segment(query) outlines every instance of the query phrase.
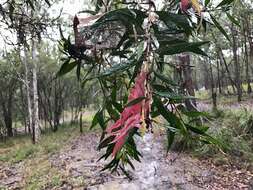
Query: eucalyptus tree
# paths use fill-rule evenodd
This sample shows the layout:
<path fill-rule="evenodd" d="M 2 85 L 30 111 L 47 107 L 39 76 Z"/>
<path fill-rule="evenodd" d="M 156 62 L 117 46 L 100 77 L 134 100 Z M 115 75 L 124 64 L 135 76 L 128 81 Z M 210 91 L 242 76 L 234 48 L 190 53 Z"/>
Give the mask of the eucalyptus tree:
<path fill-rule="evenodd" d="M 28 121 L 28 128 L 31 129 L 32 134 L 32 138 L 34 143 L 38 141 L 40 134 L 39 108 L 38 85 L 38 65 L 38 54 L 40 45 L 43 35 L 47 35 L 47 31 L 48 27 L 52 28 L 57 21 L 57 19 L 51 19 L 48 12 L 48 8 L 50 5 L 49 1 L 30 0 L 26 1 L 8 1 L 1 3 L 1 22 L 8 30 L 12 32 L 13 38 L 11 45 L 19 52 L 20 56 L 20 60 L 24 67 L 24 77 L 22 80 L 26 89 Z"/>
<path fill-rule="evenodd" d="M 11 53 L 4 53 L 3 59 L 1 59 L 0 64 L 0 77 L 1 75 L 0 84 L 0 89 L 1 87 L 0 96 L 0 102 L 1 112 L 0 112 L 4 122 L 8 137 L 12 137 L 14 135 L 13 128 L 13 122 L 14 118 L 13 117 L 14 105 L 14 101 L 15 95 L 17 92 L 17 86 L 19 81 L 17 79 L 15 73 L 16 73 L 14 69 L 20 69 L 20 67 L 16 64 L 17 55 L 13 52 Z M 9 64 L 15 64 L 13 68 L 12 66 L 10 70 Z"/>

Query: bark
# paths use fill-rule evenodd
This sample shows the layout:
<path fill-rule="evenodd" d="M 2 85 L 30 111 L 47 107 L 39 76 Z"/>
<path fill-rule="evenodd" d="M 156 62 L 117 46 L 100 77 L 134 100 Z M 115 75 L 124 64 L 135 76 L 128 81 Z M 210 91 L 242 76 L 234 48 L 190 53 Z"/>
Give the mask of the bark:
<path fill-rule="evenodd" d="M 200 58 L 199 61 L 200 63 L 201 61 L 201 65 L 204 72 L 204 86 L 206 90 L 210 89 L 211 88 L 210 81 L 208 65 L 204 62 L 203 64 L 203 62 Z"/>
<path fill-rule="evenodd" d="M 220 75 L 220 64 L 219 59 L 216 60 L 217 74 L 217 84 L 219 92 L 219 94 L 222 94 L 221 80 Z M 211 74 L 213 75 L 212 72 Z M 211 77 L 213 77 L 212 75 Z"/>
<path fill-rule="evenodd" d="M 217 110 L 217 93 L 216 93 L 214 80 L 212 66 L 210 60 L 208 60 L 210 67 L 211 84 L 212 101 L 213 105 L 213 110 Z"/>
<path fill-rule="evenodd" d="M 27 102 L 28 116 L 28 125 L 27 123 L 28 128 L 28 132 L 31 133 L 32 125 L 32 108 L 30 92 L 30 85 L 29 74 L 29 70 L 28 66 L 27 57 L 28 57 L 26 47 L 24 47 L 24 57 L 23 62 L 25 70 L 25 79 L 26 95 Z"/>
<path fill-rule="evenodd" d="M 79 123 L 80 133 L 83 133 L 83 119 L 82 121 L 83 114 L 81 110 L 80 114 Z"/>
<path fill-rule="evenodd" d="M 252 32 L 250 28 L 250 24 L 249 19 L 246 15 L 246 18 L 244 19 L 245 23 L 244 30 L 245 47 L 246 59 L 246 74 L 247 86 L 247 90 L 248 94 L 252 93 L 251 82 L 249 74 L 249 72 L 250 62 L 252 65 L 253 61 L 253 43 Z M 249 44 L 249 54 L 248 56 L 247 40 Z"/>
<path fill-rule="evenodd" d="M 7 134 L 8 137 L 12 137 L 14 134 L 13 135 L 12 119 L 13 121 L 12 115 L 13 103 L 13 99 L 15 91 L 15 87 L 16 81 L 13 79 L 11 79 L 10 82 L 7 83 L 7 87 L 5 92 L 1 91 L 0 94 L 0 101 L 2 109 L 2 111 L 4 122 L 6 128 Z"/>
<path fill-rule="evenodd" d="M 40 132 L 39 121 L 39 105 L 38 96 L 37 71 L 37 59 L 35 42 L 36 41 L 32 40 L 32 59 L 33 63 L 32 74 L 32 79 L 33 92 L 32 90 L 33 95 L 33 99 L 32 124 L 32 139 L 33 143 L 37 143 L 39 141 L 41 130 Z"/>
<path fill-rule="evenodd" d="M 218 42 L 217 39 L 216 39 L 214 34 L 212 32 L 212 36 L 214 40 L 216 45 L 216 50 L 218 58 L 219 56 L 221 68 L 224 64 L 225 68 L 226 72 L 227 72 L 227 76 L 230 82 L 234 93 L 236 92 L 235 85 L 236 87 L 236 85 L 233 79 L 232 78 L 228 65 L 222 51 L 222 49 L 218 44 L 217 46 Z M 228 93 L 230 93 L 229 90 Z M 228 85 L 227 83 L 226 85 Z"/>
<path fill-rule="evenodd" d="M 20 91 L 21 105 L 22 107 L 20 109 L 22 113 L 21 113 L 22 115 L 25 128 L 25 132 L 26 134 L 28 130 L 26 129 L 28 128 L 27 124 L 27 120 L 26 107 L 26 103 L 24 94 L 23 89 L 23 85 L 24 84 L 20 83 Z"/>
<path fill-rule="evenodd" d="M 179 58 L 180 63 L 183 73 L 182 71 L 183 75 L 184 81 L 183 85 L 186 91 L 186 95 L 195 96 L 194 86 L 192 78 L 192 69 L 190 63 L 190 55 L 186 54 L 179 56 Z M 194 99 L 186 99 L 185 102 L 186 108 L 190 111 L 196 110 L 196 100 Z"/>
<path fill-rule="evenodd" d="M 222 63 L 224 64 L 226 72 L 227 72 L 227 76 L 229 80 L 232 87 L 234 94 L 236 91 L 235 86 L 236 86 L 235 82 L 232 78 L 228 65 L 224 56 L 222 52 L 222 50 L 219 46 L 218 48 L 219 50 L 219 54 L 221 62 Z"/>
<path fill-rule="evenodd" d="M 237 50 L 238 49 L 237 46 L 237 37 L 236 39 L 237 33 L 236 29 L 233 24 L 231 28 L 232 36 L 232 44 L 233 54 L 233 58 L 235 73 L 235 80 L 237 91 L 237 98 L 239 103 L 242 99 L 242 95 L 241 80 L 241 76 L 240 72 L 241 72 L 240 64 L 238 59 Z"/>
<path fill-rule="evenodd" d="M 58 127 L 60 123 L 60 117 L 62 112 L 61 97 L 61 91 L 62 93 L 61 88 L 60 81 L 58 78 L 55 82 L 54 91 L 55 94 L 54 99 L 54 131 L 57 131 L 58 129 Z"/>

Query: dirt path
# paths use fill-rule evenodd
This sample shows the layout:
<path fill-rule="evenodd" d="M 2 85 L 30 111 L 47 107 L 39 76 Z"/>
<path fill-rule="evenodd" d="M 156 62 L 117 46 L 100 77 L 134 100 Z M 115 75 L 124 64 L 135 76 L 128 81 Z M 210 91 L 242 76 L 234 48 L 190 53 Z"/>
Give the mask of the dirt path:
<path fill-rule="evenodd" d="M 162 146 L 163 142 L 162 138 L 155 139 L 150 133 L 143 138 L 138 140 L 139 148 L 143 155 L 142 163 L 135 163 L 136 170 L 132 172 L 134 178 L 131 182 L 123 176 L 119 176 L 113 175 L 107 172 L 100 173 L 99 170 L 103 168 L 104 162 L 96 162 L 100 154 L 96 150 L 98 140 L 98 136 L 94 134 L 91 135 L 84 135 L 73 141 L 69 149 L 51 158 L 51 161 L 54 166 L 59 168 L 69 175 L 77 177 L 83 176 L 85 181 L 86 190 L 155 190 L 182 189 L 189 190 L 210 189 L 214 190 L 227 189 L 231 190 L 246 189 L 252 189 L 253 187 L 248 184 L 248 180 L 252 177 L 252 174 L 234 169 L 221 169 L 212 165 L 206 161 L 200 161 L 185 154 L 170 153 L 166 156 Z M 79 189 L 69 184 L 64 185 L 70 189 Z"/>
<path fill-rule="evenodd" d="M 163 147 L 163 141 L 162 137 L 154 138 L 151 134 L 147 134 L 143 139 L 138 139 L 138 146 L 143 155 L 142 163 L 135 163 L 136 169 L 132 174 L 134 179 L 130 181 L 123 176 L 119 176 L 106 172 L 100 172 L 106 162 L 96 162 L 100 155 L 96 150 L 99 135 L 94 133 L 89 133 L 80 136 L 70 142 L 66 147 L 56 154 L 48 158 L 52 168 L 59 170 L 64 177 L 57 187 L 49 186 L 43 189 L 80 190 L 155 190 L 167 190 L 171 189 L 198 190 L 204 189 L 217 190 L 226 189 L 230 190 L 253 189 L 253 182 L 250 186 L 249 182 L 253 175 L 246 171 L 241 171 L 231 167 L 230 168 L 216 167 L 206 160 L 201 161 L 186 154 L 179 154 L 172 152 L 166 156 Z M 0 169 L 0 178 L 0 185 L 4 186 L 8 189 L 24 189 L 19 184 L 22 180 L 22 171 L 24 167 L 21 162 L 10 167 L 4 167 Z"/>

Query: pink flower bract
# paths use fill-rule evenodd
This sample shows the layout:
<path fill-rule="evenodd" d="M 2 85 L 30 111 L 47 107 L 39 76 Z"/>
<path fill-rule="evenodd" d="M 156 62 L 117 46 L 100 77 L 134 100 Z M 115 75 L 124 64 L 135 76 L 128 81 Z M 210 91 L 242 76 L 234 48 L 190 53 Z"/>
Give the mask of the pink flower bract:
<path fill-rule="evenodd" d="M 111 135 L 115 136 L 114 140 L 111 142 L 115 144 L 112 155 L 115 156 L 117 152 L 121 149 L 124 144 L 130 129 L 135 128 L 133 127 L 139 128 L 143 125 L 141 125 L 142 119 L 142 113 L 147 111 L 144 111 L 149 108 L 148 104 L 148 100 L 143 100 L 133 105 L 124 108 L 123 112 L 122 112 L 119 120 L 118 120 L 111 126 L 107 129 L 108 134 Z M 130 91 L 129 97 L 128 98 L 128 102 L 130 102 L 138 98 L 146 96 L 145 95 L 145 87 L 147 75 L 147 73 L 143 71 L 136 77 L 135 84 Z"/>

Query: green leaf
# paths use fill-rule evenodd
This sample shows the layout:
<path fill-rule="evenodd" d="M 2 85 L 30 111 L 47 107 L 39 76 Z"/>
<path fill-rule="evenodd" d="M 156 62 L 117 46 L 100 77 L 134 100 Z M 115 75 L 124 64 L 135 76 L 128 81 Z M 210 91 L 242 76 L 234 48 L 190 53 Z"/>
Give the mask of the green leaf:
<path fill-rule="evenodd" d="M 162 97 L 168 98 L 174 100 L 180 100 L 191 99 L 195 99 L 195 97 L 191 96 L 186 96 L 182 95 L 172 92 L 153 92 L 156 94 Z"/>
<path fill-rule="evenodd" d="M 143 22 L 145 17 L 147 17 L 145 13 L 139 10 L 133 9 L 123 8 L 121 9 L 117 9 L 106 13 L 95 22 L 92 26 L 93 29 L 100 27 L 104 24 L 109 22 L 118 21 L 125 26 L 127 31 L 132 34 L 133 32 L 133 26 L 134 24 L 138 33 L 143 32 L 142 25 Z"/>
<path fill-rule="evenodd" d="M 224 144 L 218 140 L 214 138 L 209 135 L 205 134 L 205 135 L 200 136 L 200 140 L 207 144 L 212 144 L 218 146 L 223 149 L 225 150 L 229 148 Z"/>
<path fill-rule="evenodd" d="M 216 8 L 226 5 L 229 5 L 235 1 L 233 0 L 222 0 L 224 1 L 220 2 Z"/>
<path fill-rule="evenodd" d="M 175 128 L 180 129 L 181 132 L 186 135 L 187 134 L 187 130 L 184 125 L 181 121 L 175 114 L 171 112 L 166 108 L 164 106 L 162 102 L 158 97 L 154 96 L 153 98 L 154 102 L 154 104 L 157 108 L 157 109 L 160 113 L 168 122 L 171 126 Z"/>
<path fill-rule="evenodd" d="M 186 106 L 180 105 L 176 107 L 178 108 L 176 109 L 178 109 L 185 115 L 189 117 L 195 118 L 200 117 L 204 117 L 209 118 L 211 117 L 209 113 L 208 112 L 204 112 L 203 110 L 203 112 L 197 111 L 189 111 L 184 107 Z"/>
<path fill-rule="evenodd" d="M 98 123 L 102 129 L 105 130 L 106 127 L 103 114 L 103 109 L 101 109 L 99 110 L 98 111 L 93 118 L 92 123 L 90 127 L 90 129 L 94 128 Z"/>
<path fill-rule="evenodd" d="M 117 92 L 117 85 L 114 85 L 111 93 L 111 98 L 112 102 L 116 102 Z M 116 82 L 116 81 L 115 80 L 115 82 Z"/>
<path fill-rule="evenodd" d="M 123 110 L 123 108 L 121 104 L 115 101 L 113 101 L 111 102 L 113 106 L 117 109 L 117 111 L 121 113 Z"/>
<path fill-rule="evenodd" d="M 115 136 L 110 136 L 108 137 L 101 142 L 98 147 L 98 150 L 100 150 L 108 146 L 108 144 L 109 144 L 114 140 Z"/>
<path fill-rule="evenodd" d="M 133 60 L 132 62 L 128 63 L 130 62 L 121 63 L 123 64 L 116 64 L 114 65 L 110 68 L 103 72 L 99 74 L 96 78 L 100 78 L 115 74 L 122 73 L 122 72 L 127 70 L 132 67 L 133 67 L 135 62 Z"/>
<path fill-rule="evenodd" d="M 182 53 L 187 52 L 191 52 L 205 56 L 207 56 L 207 54 L 199 48 L 202 45 L 209 43 L 210 42 L 204 41 L 206 42 L 187 42 L 182 40 L 176 39 L 163 39 L 165 40 L 158 42 L 161 44 L 162 44 L 157 51 L 159 54 L 164 55 L 170 55 Z"/>
<path fill-rule="evenodd" d="M 209 128 L 210 127 L 204 126 L 197 126 L 199 127 L 195 126 L 192 126 L 188 124 L 186 125 L 188 129 L 189 129 L 193 132 L 197 134 L 203 135 L 207 134 L 206 133 Z"/>
<path fill-rule="evenodd" d="M 107 101 L 106 104 L 106 109 L 111 118 L 115 121 L 119 119 L 120 118 L 120 114 L 114 109 L 113 110 L 112 103 L 109 101 Z"/>
<path fill-rule="evenodd" d="M 141 42 L 138 46 L 136 50 L 131 56 L 128 61 L 125 62 L 120 64 L 116 64 L 111 67 L 105 71 L 94 77 L 89 79 L 89 80 L 95 78 L 101 78 L 112 75 L 121 73 L 129 69 L 138 63 L 139 63 L 142 57 L 144 50 L 144 42 Z"/>
<path fill-rule="evenodd" d="M 129 102 L 125 107 L 129 107 L 134 105 L 144 100 L 146 97 L 142 96 L 143 97 L 139 97 Z"/>
<path fill-rule="evenodd" d="M 157 78 L 158 78 L 162 81 L 168 84 L 168 85 L 177 86 L 178 86 L 175 82 L 168 77 L 165 76 L 159 73 L 155 72 L 154 73 Z"/>
<path fill-rule="evenodd" d="M 210 2 L 210 0 L 205 0 L 205 8 Z"/>
<path fill-rule="evenodd" d="M 113 144 L 108 144 L 106 151 L 106 153 L 99 158 L 98 161 L 99 161 L 104 158 L 105 160 L 112 154 L 115 143 L 111 143 Z"/>
<path fill-rule="evenodd" d="M 187 35 L 191 34 L 191 33 L 193 29 L 190 24 L 188 20 L 187 16 L 173 13 L 169 13 L 168 11 L 156 11 L 156 12 L 158 15 L 160 20 L 163 21 L 168 28 L 172 28 L 173 26 L 173 25 L 178 27 L 179 29 L 183 29 Z"/>
<path fill-rule="evenodd" d="M 84 11 L 79 11 L 78 14 L 83 13 L 87 13 L 92 15 L 96 15 L 98 13 L 96 11 L 88 10 L 82 10 Z"/>
<path fill-rule="evenodd" d="M 161 85 L 159 84 L 152 84 L 152 86 L 155 91 L 162 92 L 169 92 L 167 91 L 172 92 L 173 92 L 173 89 L 169 88 L 171 87 Z"/>
<path fill-rule="evenodd" d="M 64 75 L 74 69 L 75 66 L 76 68 L 77 63 L 76 61 L 70 62 L 70 59 L 67 59 L 63 64 L 60 69 L 58 73 L 57 72 L 57 76 L 61 76 Z"/>
<path fill-rule="evenodd" d="M 239 27 L 240 27 L 240 25 L 239 21 L 234 18 L 236 17 L 234 17 L 227 12 L 226 13 L 227 17 L 229 18 L 231 22 L 235 24 Z"/>
<path fill-rule="evenodd" d="M 219 30 L 226 38 L 229 42 L 230 40 L 230 39 L 227 33 L 215 18 L 215 17 L 210 14 L 212 20 L 215 25 Z"/>

